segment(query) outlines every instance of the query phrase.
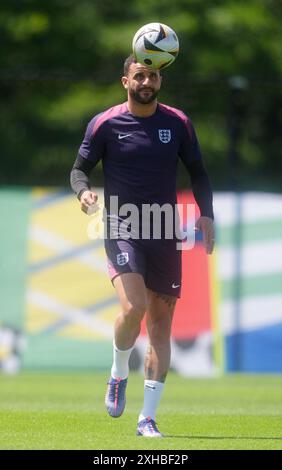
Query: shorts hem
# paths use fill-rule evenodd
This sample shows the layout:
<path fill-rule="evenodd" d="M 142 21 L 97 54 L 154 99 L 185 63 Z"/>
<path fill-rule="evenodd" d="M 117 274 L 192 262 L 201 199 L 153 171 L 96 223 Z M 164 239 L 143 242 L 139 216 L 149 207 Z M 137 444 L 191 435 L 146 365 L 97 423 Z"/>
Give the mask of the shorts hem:
<path fill-rule="evenodd" d="M 145 280 L 144 273 L 143 273 L 139 271 L 135 271 L 129 270 L 127 271 L 117 272 L 111 277 L 110 278 L 112 285 L 114 280 L 115 279 L 119 276 L 123 274 L 139 274 L 143 277 L 144 281 L 145 284 Z"/>
<path fill-rule="evenodd" d="M 145 281 L 146 288 L 158 294 L 168 295 L 169 296 L 179 298 L 177 299 L 181 298 L 181 290 L 177 292 L 168 291 L 168 289 L 164 289 L 158 288 L 157 289 L 151 286 L 147 283 Z"/>

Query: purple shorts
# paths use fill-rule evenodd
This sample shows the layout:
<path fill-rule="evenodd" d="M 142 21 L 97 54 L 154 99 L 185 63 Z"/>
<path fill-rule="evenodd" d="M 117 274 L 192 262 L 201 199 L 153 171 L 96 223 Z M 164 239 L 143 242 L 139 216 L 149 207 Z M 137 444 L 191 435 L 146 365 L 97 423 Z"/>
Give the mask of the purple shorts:
<path fill-rule="evenodd" d="M 105 241 L 105 248 L 108 259 L 108 264 L 109 274 L 112 282 L 117 275 L 130 272 L 142 274 L 146 287 L 153 291 L 176 297 L 180 297 L 181 285 L 181 250 L 176 250 L 176 240 L 120 240 L 110 239 Z"/>

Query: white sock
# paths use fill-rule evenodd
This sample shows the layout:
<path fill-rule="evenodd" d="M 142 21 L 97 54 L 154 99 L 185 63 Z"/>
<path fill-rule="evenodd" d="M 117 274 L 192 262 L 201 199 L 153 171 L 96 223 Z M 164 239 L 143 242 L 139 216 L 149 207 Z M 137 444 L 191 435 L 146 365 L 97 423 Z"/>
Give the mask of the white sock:
<path fill-rule="evenodd" d="M 116 379 L 119 378 L 124 379 L 128 377 L 129 373 L 129 368 L 128 361 L 129 363 L 129 358 L 134 347 L 134 345 L 132 348 L 125 350 L 120 350 L 116 347 L 115 342 L 114 340 L 113 343 L 113 363 L 111 371 L 111 376 Z"/>
<path fill-rule="evenodd" d="M 148 417 L 155 420 L 156 410 L 159 404 L 164 386 L 164 383 L 156 381 L 150 380 L 144 380 L 144 401 L 142 410 L 139 416 L 138 422 Z"/>

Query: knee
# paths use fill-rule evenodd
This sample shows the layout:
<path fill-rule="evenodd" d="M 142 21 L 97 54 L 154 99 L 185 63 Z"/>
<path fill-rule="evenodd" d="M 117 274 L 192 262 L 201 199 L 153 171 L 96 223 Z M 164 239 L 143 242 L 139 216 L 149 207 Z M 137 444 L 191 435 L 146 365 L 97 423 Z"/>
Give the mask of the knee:
<path fill-rule="evenodd" d="M 132 301 L 128 301 L 124 303 L 123 310 L 123 315 L 124 319 L 127 323 L 132 324 L 141 323 L 146 311 L 146 303 L 141 300 L 136 300 Z"/>

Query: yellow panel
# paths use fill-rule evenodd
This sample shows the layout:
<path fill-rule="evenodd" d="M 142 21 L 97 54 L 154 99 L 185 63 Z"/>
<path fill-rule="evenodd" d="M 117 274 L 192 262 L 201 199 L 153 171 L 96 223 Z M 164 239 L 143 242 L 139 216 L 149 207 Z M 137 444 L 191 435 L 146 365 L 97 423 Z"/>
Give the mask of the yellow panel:
<path fill-rule="evenodd" d="M 95 254 L 100 256 L 102 259 L 106 259 L 105 249 L 104 246 L 99 247 L 96 251 L 95 249 Z"/>
<path fill-rule="evenodd" d="M 107 274 L 99 272 L 95 272 L 85 265 L 75 260 L 70 260 L 56 265 L 30 276 L 29 283 L 29 287 L 35 290 L 39 290 L 61 302 L 77 308 L 89 305 L 103 300 L 109 296 L 113 295 L 113 288 Z"/>
<path fill-rule="evenodd" d="M 72 337 L 77 339 L 81 338 L 82 339 L 105 339 L 105 336 L 98 331 L 96 332 L 84 325 L 74 324 L 76 325 L 69 325 L 58 332 L 59 336 L 67 336 Z M 112 329 L 112 333 L 114 330 L 114 324 L 117 314 L 119 310 L 118 300 L 116 304 L 105 309 L 99 314 L 95 314 L 95 318 L 96 318 L 100 321 L 102 321 Z"/>
<path fill-rule="evenodd" d="M 27 307 L 26 320 L 26 328 L 28 332 L 33 333 L 37 333 L 52 325 L 53 323 L 57 322 L 60 318 L 59 314 L 49 312 L 49 311 L 34 305 L 32 303 L 28 303 Z"/>
<path fill-rule="evenodd" d="M 88 223 L 93 219 L 83 213 L 80 208 L 80 204 L 75 196 L 76 195 L 71 196 L 60 199 L 54 203 L 38 209 L 34 214 L 33 219 L 34 222 L 45 230 L 51 231 L 58 236 L 75 244 L 87 243 L 91 241 L 88 237 L 87 232 Z M 99 197 L 100 205 L 103 206 L 103 196 Z"/>
<path fill-rule="evenodd" d="M 217 267 L 218 263 L 217 256 L 217 251 L 215 248 L 213 255 L 209 257 L 209 279 L 210 285 L 211 307 L 211 319 L 212 329 L 214 341 L 214 356 L 218 374 L 223 374 L 225 369 L 224 358 L 224 341 L 222 333 L 222 329 L 220 323 L 219 311 L 220 297 L 220 284 L 219 280 Z"/>
<path fill-rule="evenodd" d="M 32 240 L 29 240 L 28 247 L 28 259 L 29 263 L 34 263 L 46 260 L 47 259 L 56 255 L 55 251 L 42 245 L 42 244 Z"/>
<path fill-rule="evenodd" d="M 57 332 L 58 337 L 59 336 L 68 337 L 74 339 L 85 339 L 83 340 L 93 339 L 100 340 L 105 338 L 104 336 L 97 332 L 97 333 L 83 325 L 79 325 L 75 324 L 77 325 L 70 325 Z"/>
<path fill-rule="evenodd" d="M 57 190 L 53 188 L 51 190 L 50 188 L 36 187 L 37 188 L 33 188 L 32 193 L 32 198 L 36 200 L 40 200 L 42 198 L 52 194 L 53 192 L 54 194 Z"/>
<path fill-rule="evenodd" d="M 120 311 L 120 307 L 117 298 L 117 300 L 116 304 L 110 306 L 105 308 L 101 313 L 95 315 L 96 318 L 110 325 L 114 325 L 114 323 L 118 314 Z"/>
<path fill-rule="evenodd" d="M 72 257 L 51 266 L 29 275 L 28 282 L 28 288 L 38 292 L 45 296 L 54 302 L 55 308 L 64 308 L 71 313 L 73 309 L 81 309 L 92 304 L 103 302 L 114 295 L 114 290 L 106 272 L 97 271 L 86 265 L 76 257 Z M 94 219 L 85 215 L 81 212 L 79 203 L 74 196 L 59 198 L 55 202 L 34 210 L 32 214 L 31 225 L 46 231 L 46 235 L 50 234 L 50 243 L 56 244 L 56 237 L 59 242 L 66 240 L 66 250 L 70 247 L 75 249 L 90 242 L 87 233 L 88 226 Z M 29 302 L 27 306 L 27 330 L 32 333 L 41 331 L 55 323 L 62 318 L 60 315 L 36 306 Z M 34 263 L 58 256 L 64 251 L 60 243 L 58 249 L 44 246 L 44 242 L 29 240 L 28 252 L 29 262 Z M 79 339 L 104 339 L 103 334 L 91 330 L 82 324 L 68 324 L 54 333 L 61 336 Z M 119 307 L 112 305 L 103 309 L 96 317 L 112 327 Z M 55 194 L 57 190 L 48 190 L 37 187 L 33 192 L 33 198 L 38 201 L 49 195 Z M 93 252 L 106 265 L 104 246 L 95 249 L 93 246 Z M 103 194 L 100 190 L 100 205 L 103 205 Z"/>

